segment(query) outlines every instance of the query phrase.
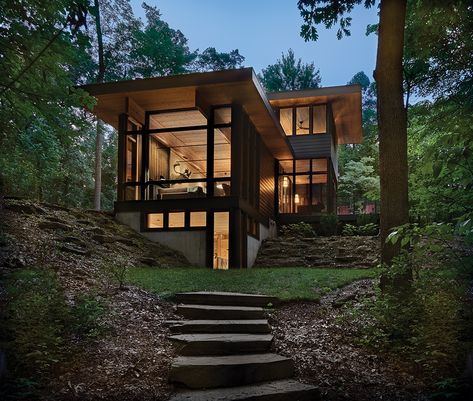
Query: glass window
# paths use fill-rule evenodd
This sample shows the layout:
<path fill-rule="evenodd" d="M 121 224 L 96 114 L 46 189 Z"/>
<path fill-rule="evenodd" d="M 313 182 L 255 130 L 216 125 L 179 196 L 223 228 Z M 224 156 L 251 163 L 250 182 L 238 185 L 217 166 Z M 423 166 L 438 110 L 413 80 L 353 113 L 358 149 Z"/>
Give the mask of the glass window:
<path fill-rule="evenodd" d="M 285 175 L 279 177 L 279 213 L 291 213 L 292 211 L 294 198 L 292 188 L 293 190 L 293 179 L 292 175 Z"/>
<path fill-rule="evenodd" d="M 319 134 L 326 133 L 326 105 L 316 105 L 318 106 L 313 106 L 313 133 L 315 134 Z"/>
<path fill-rule="evenodd" d="M 228 269 L 229 255 L 229 212 L 214 212 L 214 244 L 213 267 L 215 269 Z"/>
<path fill-rule="evenodd" d="M 310 133 L 309 114 L 309 107 L 299 107 L 297 108 L 296 109 L 296 135 L 306 135 Z"/>
<path fill-rule="evenodd" d="M 280 173 L 292 173 L 293 171 L 293 160 L 282 160 L 279 162 L 280 168 Z"/>
<path fill-rule="evenodd" d="M 326 192 L 327 184 L 316 184 L 313 180 L 312 189 L 312 207 L 311 209 L 313 213 L 318 213 L 327 211 L 326 198 Z"/>
<path fill-rule="evenodd" d="M 325 174 L 314 174 L 312 177 L 312 182 L 316 184 L 326 184 L 327 182 L 327 175 Z"/>
<path fill-rule="evenodd" d="M 214 129 L 214 177 L 222 178 L 223 177 L 229 178 L 231 175 L 231 128 L 230 127 L 226 128 Z"/>
<path fill-rule="evenodd" d="M 308 160 L 296 160 L 296 172 L 299 173 L 310 173 L 310 159 L 306 159 Z"/>
<path fill-rule="evenodd" d="M 231 195 L 231 182 L 229 181 L 225 181 L 221 182 L 217 182 L 215 183 L 214 192 L 214 196 L 218 197 L 229 196 Z"/>
<path fill-rule="evenodd" d="M 214 110 L 214 124 L 230 124 L 231 122 L 231 107 L 224 107 L 222 108 L 218 108 Z"/>
<path fill-rule="evenodd" d="M 283 108 L 285 109 L 280 109 L 280 123 L 286 135 L 292 135 L 293 131 L 293 109 L 291 108 Z"/>
<path fill-rule="evenodd" d="M 327 159 L 313 159 L 312 162 L 312 171 L 315 172 L 326 172 L 327 170 Z"/>
<path fill-rule="evenodd" d="M 150 129 L 174 128 L 179 127 L 187 127 L 207 125 L 207 120 L 205 116 L 198 110 L 183 110 L 185 111 L 165 112 L 158 113 L 150 116 Z"/>
<path fill-rule="evenodd" d="M 185 226 L 185 212 L 170 212 L 168 218 L 169 216 L 169 222 L 168 224 L 169 228 L 184 228 Z"/>
<path fill-rule="evenodd" d="M 310 203 L 310 175 L 295 175 L 295 186 L 294 201 L 295 213 L 307 214 L 308 210 L 308 206 Z"/>
<path fill-rule="evenodd" d="M 206 225 L 206 212 L 190 212 L 190 227 L 205 227 Z"/>
<path fill-rule="evenodd" d="M 151 213 L 147 215 L 147 227 L 150 228 L 164 228 L 164 214 L 162 213 Z"/>

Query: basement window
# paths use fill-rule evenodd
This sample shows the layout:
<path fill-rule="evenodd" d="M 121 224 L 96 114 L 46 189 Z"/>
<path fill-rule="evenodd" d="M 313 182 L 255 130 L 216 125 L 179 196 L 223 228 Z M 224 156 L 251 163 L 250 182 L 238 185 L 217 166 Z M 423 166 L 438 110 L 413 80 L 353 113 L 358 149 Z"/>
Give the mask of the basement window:
<path fill-rule="evenodd" d="M 162 213 L 152 213 L 147 215 L 147 228 L 156 229 L 160 229 L 164 228 L 164 214 Z"/>

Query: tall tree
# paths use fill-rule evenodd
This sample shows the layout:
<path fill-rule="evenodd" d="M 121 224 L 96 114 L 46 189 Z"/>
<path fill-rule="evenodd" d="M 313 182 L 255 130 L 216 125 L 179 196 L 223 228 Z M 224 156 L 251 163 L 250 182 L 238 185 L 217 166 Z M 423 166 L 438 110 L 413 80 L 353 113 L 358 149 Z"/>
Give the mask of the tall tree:
<path fill-rule="evenodd" d="M 96 135 L 95 158 L 95 167 L 94 198 L 94 210 L 101 210 L 102 176 L 102 155 L 104 123 L 97 117 L 96 126 Z M 105 72 L 104 47 L 100 8 L 99 0 L 94 0 L 93 14 L 95 18 L 95 25 L 97 37 L 98 59 L 98 68 L 96 80 L 96 83 L 103 83 Z"/>
<path fill-rule="evenodd" d="M 377 109 L 379 132 L 380 161 L 381 217 L 381 235 L 382 261 L 388 264 L 399 252 L 399 247 L 385 242 L 391 229 L 408 222 L 408 178 L 407 155 L 407 128 L 406 111 L 404 105 L 402 68 L 405 24 L 406 14 L 406 0 L 381 0 L 380 5 L 379 33 L 376 69 L 374 73 L 377 89 Z M 357 5 L 362 3 L 367 7 L 371 7 L 375 4 L 375 0 L 349 0 L 328 2 L 324 0 L 299 0 L 298 5 L 304 23 L 301 29 L 301 35 L 307 40 L 316 40 L 318 37 L 316 25 L 323 22 L 326 27 L 332 27 L 335 23 L 340 22 L 337 34 L 339 38 L 350 33 L 351 17 L 344 17 Z"/>
<path fill-rule="evenodd" d="M 195 61 L 195 71 L 214 71 L 230 69 L 240 68 L 245 59 L 245 57 L 241 55 L 237 49 L 232 50 L 228 53 L 222 52 L 218 52 L 214 47 L 210 47 L 201 52 L 197 57 Z"/>
<path fill-rule="evenodd" d="M 314 63 L 303 63 L 301 59 L 296 60 L 293 50 L 289 49 L 287 54 L 282 54 L 281 59 L 278 59 L 276 63 L 268 66 L 267 68 L 263 69 L 259 77 L 263 85 L 268 92 L 272 92 L 290 90 L 299 90 L 315 88 L 319 87 L 321 81 L 320 74 Z"/>

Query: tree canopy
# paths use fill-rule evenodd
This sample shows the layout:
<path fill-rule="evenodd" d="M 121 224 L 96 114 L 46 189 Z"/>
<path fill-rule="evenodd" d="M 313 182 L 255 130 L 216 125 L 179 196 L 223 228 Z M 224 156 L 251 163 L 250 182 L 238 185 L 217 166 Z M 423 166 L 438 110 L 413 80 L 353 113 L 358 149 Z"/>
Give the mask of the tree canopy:
<path fill-rule="evenodd" d="M 303 63 L 301 59 L 296 60 L 293 50 L 289 49 L 287 54 L 282 54 L 281 59 L 278 59 L 276 63 L 268 66 L 267 68 L 263 69 L 259 77 L 263 85 L 268 92 L 272 92 L 290 90 L 298 90 L 315 88 L 319 87 L 321 81 L 320 72 L 316 68 L 314 63 Z"/>

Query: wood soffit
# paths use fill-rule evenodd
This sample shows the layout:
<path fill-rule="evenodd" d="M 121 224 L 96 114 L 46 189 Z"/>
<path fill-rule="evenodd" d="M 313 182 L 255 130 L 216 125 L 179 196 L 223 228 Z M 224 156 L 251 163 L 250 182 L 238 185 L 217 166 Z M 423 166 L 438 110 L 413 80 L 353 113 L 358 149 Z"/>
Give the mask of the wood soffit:
<path fill-rule="evenodd" d="M 273 107 L 278 105 L 265 92 L 251 67 L 242 69 L 190 74 L 85 85 L 80 87 L 98 100 L 92 112 L 107 123 L 118 129 L 118 121 L 120 113 L 127 113 L 139 123 L 143 123 L 144 111 L 188 108 L 197 107 L 201 109 L 204 114 L 210 105 L 220 105 L 236 103 L 242 104 L 266 145 L 276 159 L 293 158 L 292 150 L 275 114 Z M 343 133 L 347 131 L 348 126 L 358 121 L 356 117 L 344 116 L 348 112 L 353 112 L 353 108 L 356 104 L 356 100 L 348 103 L 336 98 L 341 105 L 334 107 L 334 115 L 338 129 Z M 359 112 L 359 130 L 361 139 L 361 94 L 357 93 L 360 99 Z M 274 99 L 277 101 L 287 101 L 287 99 Z M 317 95 L 317 102 L 321 96 Z M 345 140 L 350 137 L 345 135 Z"/>

